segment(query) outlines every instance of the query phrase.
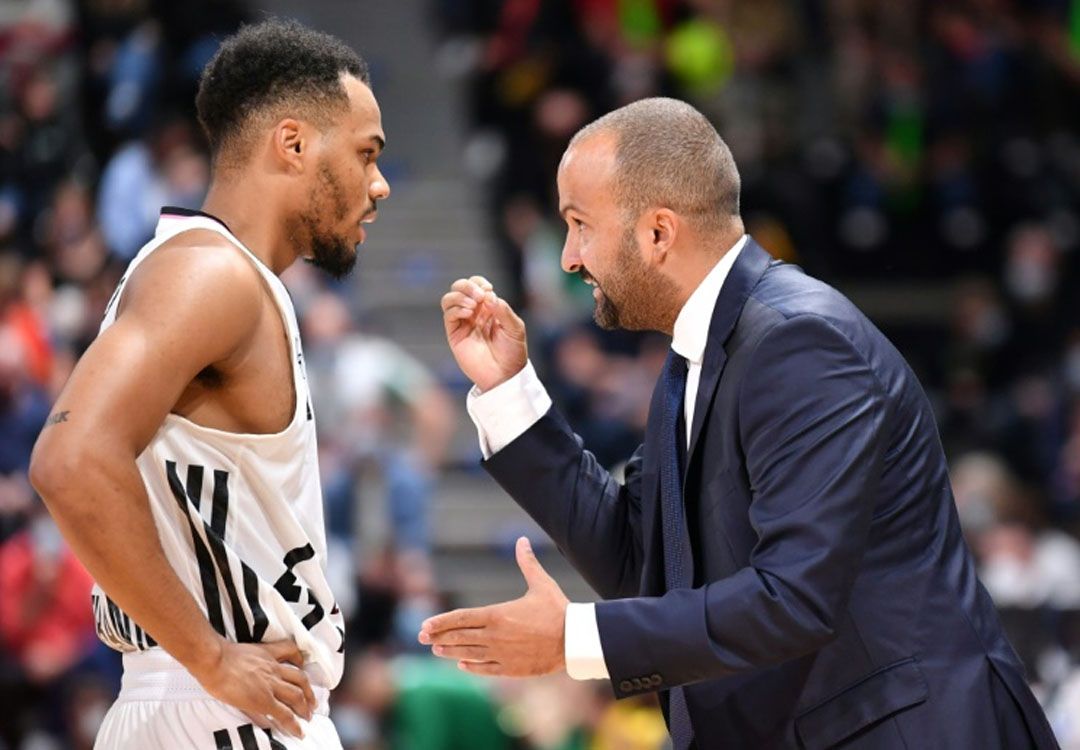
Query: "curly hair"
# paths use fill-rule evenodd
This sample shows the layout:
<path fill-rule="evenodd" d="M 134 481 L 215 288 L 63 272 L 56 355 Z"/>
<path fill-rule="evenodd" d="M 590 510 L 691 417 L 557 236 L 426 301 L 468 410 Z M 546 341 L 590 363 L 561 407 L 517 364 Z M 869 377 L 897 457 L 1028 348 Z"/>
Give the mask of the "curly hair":
<path fill-rule="evenodd" d="M 241 151 L 246 144 L 244 136 L 253 123 L 270 115 L 287 115 L 323 124 L 329 115 L 347 108 L 347 94 L 341 82 L 341 74 L 349 74 L 371 86 L 367 64 L 358 54 L 337 38 L 308 28 L 296 22 L 272 19 L 242 27 L 238 33 L 226 39 L 202 72 L 196 100 L 197 115 L 206 135 L 215 165 L 224 151 Z"/>

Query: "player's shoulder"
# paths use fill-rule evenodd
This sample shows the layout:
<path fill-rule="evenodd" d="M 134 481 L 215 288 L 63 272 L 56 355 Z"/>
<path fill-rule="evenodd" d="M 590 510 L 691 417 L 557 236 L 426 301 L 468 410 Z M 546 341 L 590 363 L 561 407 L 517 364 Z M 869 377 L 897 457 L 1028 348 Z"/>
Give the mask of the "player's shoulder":
<path fill-rule="evenodd" d="M 155 249 L 131 272 L 126 284 L 121 312 L 135 305 L 141 308 L 165 306 L 203 309 L 222 315 L 254 315 L 259 308 L 264 291 L 264 283 L 253 261 L 241 248 L 218 232 L 206 229 L 192 229 L 171 238 Z"/>
<path fill-rule="evenodd" d="M 220 233 L 212 230 L 199 228 L 180 233 L 153 250 L 132 274 L 132 280 L 140 276 L 144 278 L 164 276 L 182 284 L 187 280 L 196 280 L 201 284 L 209 284 L 215 287 L 229 283 L 259 287 L 260 278 L 253 262 L 240 247 Z"/>

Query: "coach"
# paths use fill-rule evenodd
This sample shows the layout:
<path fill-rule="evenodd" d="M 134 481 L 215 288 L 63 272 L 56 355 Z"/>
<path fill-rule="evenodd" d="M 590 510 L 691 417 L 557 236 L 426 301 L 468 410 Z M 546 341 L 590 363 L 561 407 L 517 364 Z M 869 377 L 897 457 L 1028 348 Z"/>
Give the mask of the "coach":
<path fill-rule="evenodd" d="M 739 178 L 729 150 L 703 115 L 681 101 L 654 99 L 628 105 L 587 126 L 571 141 L 558 172 L 560 211 L 568 226 L 562 266 L 595 286 L 596 318 L 602 326 L 657 330 L 673 335 L 672 348 L 652 400 L 645 442 L 629 462 L 622 484 L 600 467 L 555 409 L 527 360 L 524 324 L 482 277 L 458 281 L 442 301 L 448 339 L 459 365 L 477 386 L 468 399 L 491 474 L 540 524 L 605 601 L 570 605 L 522 540 L 517 551 L 530 591 L 515 602 L 443 614 L 426 622 L 419 639 L 472 673 L 530 675 L 567 669 L 574 678 L 609 678 L 618 697 L 659 690 L 676 748 L 1056 748 L 1056 743 L 963 542 L 932 410 L 911 369 L 884 336 L 842 295 L 793 266 L 775 261 L 745 233 L 739 214 Z"/>

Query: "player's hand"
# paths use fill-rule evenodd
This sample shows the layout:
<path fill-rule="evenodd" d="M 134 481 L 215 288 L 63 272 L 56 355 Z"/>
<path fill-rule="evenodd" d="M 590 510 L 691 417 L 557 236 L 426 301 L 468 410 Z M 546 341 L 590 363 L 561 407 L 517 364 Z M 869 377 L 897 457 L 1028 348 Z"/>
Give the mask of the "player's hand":
<path fill-rule="evenodd" d="M 316 701 L 306 674 L 302 671 L 303 657 L 293 640 L 284 640 L 261 644 L 240 644 L 222 640 L 220 657 L 199 673 L 193 675 L 211 696 L 242 711 L 258 726 L 278 730 L 297 737 L 304 737 L 297 716 L 310 720 L 316 707 Z"/>
<path fill-rule="evenodd" d="M 431 646 L 434 654 L 443 658 L 457 660 L 461 669 L 474 674 L 520 677 L 543 675 L 565 670 L 565 618 L 568 601 L 559 586 L 540 565 L 527 539 L 523 537 L 517 541 L 516 554 L 518 563 L 529 589 L 524 596 L 512 601 L 480 608 L 457 610 L 433 617 L 424 622 L 418 637 L 420 643 Z"/>
<path fill-rule="evenodd" d="M 526 327 L 506 301 L 497 297 L 490 282 L 480 276 L 456 280 L 448 293 L 443 296 L 441 304 L 448 343 L 461 370 L 483 391 L 488 391 L 521 371 L 527 363 Z"/>

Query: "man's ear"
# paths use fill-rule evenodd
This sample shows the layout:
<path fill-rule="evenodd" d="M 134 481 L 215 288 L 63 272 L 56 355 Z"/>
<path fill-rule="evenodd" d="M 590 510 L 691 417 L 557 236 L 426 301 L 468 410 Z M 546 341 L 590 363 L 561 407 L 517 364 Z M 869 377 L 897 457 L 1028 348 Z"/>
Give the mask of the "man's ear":
<path fill-rule="evenodd" d="M 647 212 L 647 216 L 649 235 L 649 245 L 654 260 L 659 263 L 666 261 L 676 240 L 680 225 L 678 217 L 670 208 L 654 208 Z"/>
<path fill-rule="evenodd" d="M 285 168 L 298 172 L 303 172 L 306 160 L 306 153 L 310 147 L 310 140 L 306 134 L 306 130 L 299 121 L 292 118 L 285 118 L 276 125 L 273 132 L 272 149 L 273 154 Z"/>

